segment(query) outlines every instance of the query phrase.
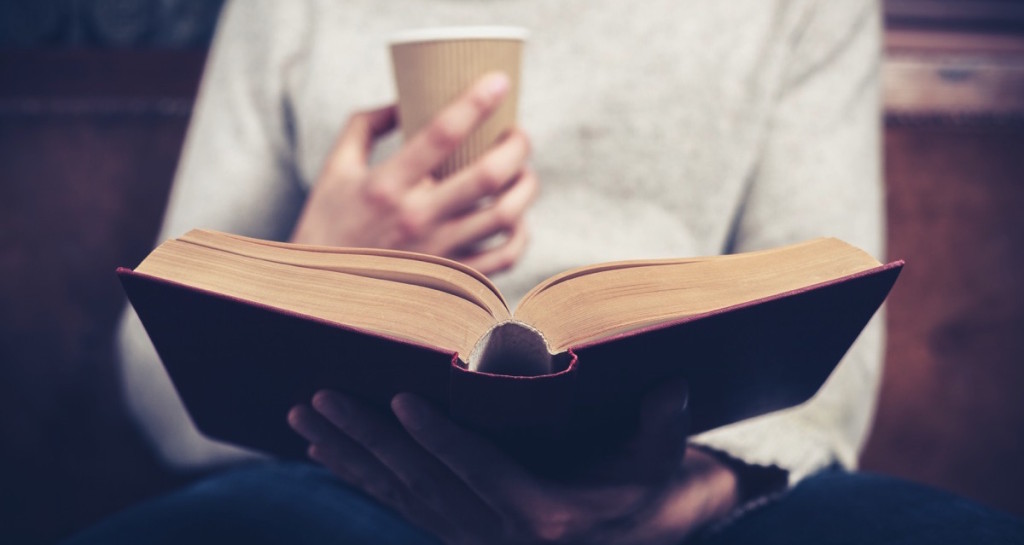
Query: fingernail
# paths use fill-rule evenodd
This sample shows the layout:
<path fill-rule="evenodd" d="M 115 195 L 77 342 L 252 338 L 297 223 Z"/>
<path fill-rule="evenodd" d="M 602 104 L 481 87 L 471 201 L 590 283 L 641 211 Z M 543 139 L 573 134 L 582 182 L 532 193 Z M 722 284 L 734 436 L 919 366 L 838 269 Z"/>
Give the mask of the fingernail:
<path fill-rule="evenodd" d="M 346 402 L 341 396 L 324 391 L 315 393 L 312 401 L 313 407 L 320 413 L 329 413 L 333 416 L 341 418 L 346 418 L 350 410 Z"/>
<path fill-rule="evenodd" d="M 510 82 L 508 76 L 503 73 L 499 72 L 488 75 L 484 80 L 482 84 L 482 89 L 488 100 L 495 101 L 501 98 L 507 90 Z"/>
<path fill-rule="evenodd" d="M 296 429 L 302 419 L 302 409 L 298 406 L 293 406 L 289 411 L 287 415 L 287 421 L 290 427 Z"/>
<path fill-rule="evenodd" d="M 415 402 L 409 394 L 398 394 L 392 398 L 391 404 L 392 410 L 396 416 L 405 427 L 418 430 L 422 429 L 422 422 L 417 413 L 415 406 Z"/>

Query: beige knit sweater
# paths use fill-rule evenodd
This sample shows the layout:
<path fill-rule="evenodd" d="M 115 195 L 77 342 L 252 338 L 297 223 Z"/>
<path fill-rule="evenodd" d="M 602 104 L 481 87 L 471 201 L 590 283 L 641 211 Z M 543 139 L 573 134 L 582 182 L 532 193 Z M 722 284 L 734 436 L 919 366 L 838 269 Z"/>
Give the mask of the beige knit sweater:
<path fill-rule="evenodd" d="M 882 192 L 880 183 L 878 77 L 880 24 L 877 4 L 869 0 L 733 0 L 726 2 L 687 0 L 302 0 L 229 2 L 222 17 L 179 168 L 160 240 L 199 226 L 273 239 L 285 239 L 339 129 L 351 111 L 391 101 L 394 94 L 385 40 L 396 29 L 467 24 L 516 24 L 532 30 L 524 66 L 521 123 L 534 142 L 533 166 L 541 179 L 542 195 L 529 214 L 532 244 L 513 270 L 494 279 L 512 302 L 547 276 L 575 266 L 608 260 L 716 254 L 775 246 L 817 236 L 837 236 L 883 257 Z M 854 467 L 871 419 L 881 360 L 882 328 L 877 316 L 817 397 L 803 406 L 707 433 L 692 439 L 753 464 L 777 465 L 789 471 L 791 483 L 832 462 Z M 134 313 L 127 311 L 119 336 L 127 402 L 160 454 L 173 466 L 200 467 L 237 460 L 246 453 L 200 436 L 190 422 Z M 392 140 L 379 153 L 397 146 Z"/>

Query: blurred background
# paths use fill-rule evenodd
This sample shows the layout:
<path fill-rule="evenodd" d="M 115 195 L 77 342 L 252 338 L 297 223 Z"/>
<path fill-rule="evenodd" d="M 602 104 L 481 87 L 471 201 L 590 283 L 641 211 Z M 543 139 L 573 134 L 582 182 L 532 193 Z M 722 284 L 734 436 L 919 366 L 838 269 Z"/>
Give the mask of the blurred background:
<path fill-rule="evenodd" d="M 161 470 L 128 421 L 120 399 L 112 355 L 112 332 L 124 299 L 113 268 L 136 263 L 152 248 L 221 2 L 214 0 L 0 0 L 0 542 L 50 543 L 124 506 L 185 482 Z M 1024 187 L 1024 0 L 885 0 L 886 39 L 884 65 L 885 151 L 890 256 L 909 263 L 890 298 L 887 364 L 875 426 L 861 464 L 868 470 L 896 475 L 952 491 L 1018 515 L 1024 515 Z"/>

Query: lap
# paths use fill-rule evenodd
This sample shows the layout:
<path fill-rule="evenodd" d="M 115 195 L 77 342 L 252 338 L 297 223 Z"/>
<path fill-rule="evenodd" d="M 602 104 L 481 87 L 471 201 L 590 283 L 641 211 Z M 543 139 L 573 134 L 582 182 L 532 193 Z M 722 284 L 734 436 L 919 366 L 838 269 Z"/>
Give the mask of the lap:
<path fill-rule="evenodd" d="M 874 474 L 826 471 L 803 481 L 783 497 L 753 510 L 726 527 L 700 541 L 701 545 L 756 544 L 817 545 L 842 544 L 967 544 L 1024 543 L 1024 523 L 1021 519 L 982 506 L 965 498 L 899 479 Z"/>
<path fill-rule="evenodd" d="M 394 544 L 436 544 L 435 540 L 409 525 L 392 512 L 342 483 L 321 467 L 298 462 L 257 464 L 220 473 L 167 495 L 141 504 L 116 515 L 72 539 L 67 545 L 132 543 L 165 544 L 244 543 L 257 545 L 353 543 Z"/>
<path fill-rule="evenodd" d="M 382 506 L 338 481 L 321 467 L 300 463 L 265 463 L 224 472 L 160 498 L 138 505 L 75 537 L 70 543 L 77 545 L 92 543 L 209 543 L 244 542 L 253 544 L 364 543 L 419 545 L 436 542 Z M 807 479 L 782 497 L 747 514 L 727 526 L 696 541 L 701 545 L 725 545 L 735 543 L 835 544 L 974 543 L 1024 543 L 1024 527 L 1020 519 L 991 510 L 963 498 L 892 478 L 868 474 L 828 471 Z"/>

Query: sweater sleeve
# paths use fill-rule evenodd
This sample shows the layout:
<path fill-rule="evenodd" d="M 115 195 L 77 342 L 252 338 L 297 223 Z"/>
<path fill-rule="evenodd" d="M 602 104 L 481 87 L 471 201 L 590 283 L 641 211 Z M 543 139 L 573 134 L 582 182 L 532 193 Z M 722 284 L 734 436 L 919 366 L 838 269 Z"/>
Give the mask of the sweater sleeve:
<path fill-rule="evenodd" d="M 270 239 L 286 238 L 305 196 L 294 170 L 292 133 L 288 113 L 286 86 L 302 52 L 306 14 L 303 3 L 247 0 L 230 2 L 224 7 L 208 61 L 158 241 L 178 236 L 193 228 L 208 228 Z M 252 458 L 255 454 L 203 437 L 189 418 L 134 310 L 128 305 L 122 317 L 117 338 L 121 375 L 127 406 L 159 457 L 169 466 L 178 469 L 197 469 Z"/>
<path fill-rule="evenodd" d="M 881 260 L 884 256 L 883 199 L 880 159 L 880 118 L 878 80 L 880 57 L 880 17 L 877 3 L 872 1 L 824 2 L 811 6 L 791 36 L 790 60 L 785 71 L 763 145 L 763 150 L 735 226 L 733 250 L 738 252 L 777 246 L 817 236 L 835 236 L 862 248 Z M 786 469 L 790 485 L 834 462 L 853 469 L 872 419 L 883 350 L 883 320 L 879 314 L 872 320 L 818 394 L 799 407 L 733 425 L 694 437 L 692 442 L 725 453 L 748 464 Z"/>

